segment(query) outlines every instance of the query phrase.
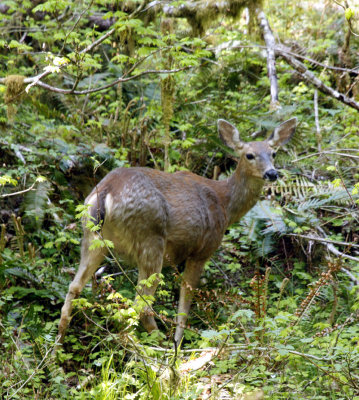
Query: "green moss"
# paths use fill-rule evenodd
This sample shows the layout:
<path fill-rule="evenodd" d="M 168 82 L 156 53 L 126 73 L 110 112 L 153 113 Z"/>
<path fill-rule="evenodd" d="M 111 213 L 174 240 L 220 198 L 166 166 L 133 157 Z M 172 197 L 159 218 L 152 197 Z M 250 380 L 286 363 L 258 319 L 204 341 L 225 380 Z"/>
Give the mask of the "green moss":
<path fill-rule="evenodd" d="M 218 17 L 223 16 L 230 17 L 234 19 L 239 18 L 243 9 L 248 7 L 252 15 L 254 10 L 262 5 L 262 0 L 231 0 L 223 4 L 215 0 L 211 0 L 207 2 L 206 6 L 201 6 L 195 11 L 190 13 L 187 17 L 187 19 L 192 28 L 194 36 L 198 35 L 202 35 L 205 31 Z"/>
<path fill-rule="evenodd" d="M 5 78 L 6 92 L 5 90 L 4 100 L 7 107 L 7 116 L 9 120 L 13 119 L 17 111 L 17 109 L 15 105 L 21 101 L 24 91 L 24 76 L 18 75 L 10 75 Z"/>

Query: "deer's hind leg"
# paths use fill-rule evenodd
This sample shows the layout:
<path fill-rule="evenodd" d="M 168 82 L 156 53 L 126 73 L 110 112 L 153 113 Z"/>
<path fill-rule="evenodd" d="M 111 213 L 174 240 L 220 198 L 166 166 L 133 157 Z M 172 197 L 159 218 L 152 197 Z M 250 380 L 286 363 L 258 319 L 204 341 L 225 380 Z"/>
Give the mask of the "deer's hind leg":
<path fill-rule="evenodd" d="M 185 269 L 182 275 L 182 281 L 181 285 L 178 312 L 176 319 L 177 327 L 176 326 L 175 338 L 174 338 L 178 346 L 182 339 L 188 316 L 193 296 L 195 289 L 197 289 L 204 266 L 206 260 L 202 260 L 198 261 L 196 260 L 188 259 L 186 263 Z"/>
<path fill-rule="evenodd" d="M 141 281 L 147 280 L 151 275 L 160 273 L 162 269 L 164 251 L 165 247 L 165 239 L 161 236 L 149 235 L 149 237 L 142 242 L 138 252 L 138 267 L 139 271 L 137 289 L 137 294 L 136 298 L 138 303 L 144 301 L 145 305 L 141 312 L 140 319 L 145 329 L 149 332 L 158 329 L 157 324 L 154 318 L 151 304 L 152 300 L 147 297 L 149 296 L 153 297 L 158 286 L 159 282 L 159 278 L 155 277 L 151 283 L 151 285 L 145 284 L 141 284 Z"/>
<path fill-rule="evenodd" d="M 101 264 L 107 251 L 103 248 L 98 248 L 93 250 L 89 250 L 92 240 L 95 238 L 93 234 L 86 232 L 82 241 L 81 250 L 81 258 L 79 267 L 75 277 L 69 287 L 64 304 L 62 308 L 58 331 L 58 339 L 60 343 L 62 343 L 68 326 L 70 322 L 72 309 L 73 308 L 72 301 L 77 298 L 91 277 Z"/>

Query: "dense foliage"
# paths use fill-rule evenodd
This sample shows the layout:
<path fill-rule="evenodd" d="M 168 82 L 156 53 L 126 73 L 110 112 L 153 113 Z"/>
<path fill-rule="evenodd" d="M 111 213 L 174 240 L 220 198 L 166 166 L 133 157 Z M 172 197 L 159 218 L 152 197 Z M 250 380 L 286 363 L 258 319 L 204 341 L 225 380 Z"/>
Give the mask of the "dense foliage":
<path fill-rule="evenodd" d="M 345 2 L 285 1 L 229 1 L 231 8 L 214 12 L 215 1 L 201 2 L 194 17 L 171 14 L 171 7 L 143 1 L 47 1 L 5 1 L 0 3 L 0 249 L 0 394 L 7 399 L 192 399 L 205 398 L 262 399 L 359 399 L 359 229 L 358 197 L 359 187 L 359 111 L 314 88 L 280 56 L 276 62 L 280 106 L 270 108 L 270 88 L 264 44 L 256 18 L 256 7 L 263 7 L 278 43 L 283 43 L 322 83 L 359 102 L 359 9 Z M 192 310 L 181 351 L 173 351 L 174 320 L 181 269 L 164 269 L 164 283 L 156 292 L 155 311 L 161 315 L 160 332 L 144 333 L 133 303 L 137 270 L 127 268 L 115 258 L 106 259 L 106 267 L 81 294 L 63 348 L 54 355 L 58 319 L 66 292 L 78 264 L 81 230 L 77 208 L 100 178 L 116 166 L 147 166 L 172 172 L 185 169 L 207 177 L 224 179 L 236 166 L 229 151 L 217 140 L 216 119 L 223 118 L 236 125 L 244 140 L 263 137 L 280 122 L 295 115 L 300 122 L 295 137 L 277 156 L 276 162 L 281 169 L 281 180 L 266 186 L 261 200 L 243 219 L 228 230 L 220 250 L 208 261 Z M 173 2 L 172 7 L 189 6 L 191 2 Z"/>

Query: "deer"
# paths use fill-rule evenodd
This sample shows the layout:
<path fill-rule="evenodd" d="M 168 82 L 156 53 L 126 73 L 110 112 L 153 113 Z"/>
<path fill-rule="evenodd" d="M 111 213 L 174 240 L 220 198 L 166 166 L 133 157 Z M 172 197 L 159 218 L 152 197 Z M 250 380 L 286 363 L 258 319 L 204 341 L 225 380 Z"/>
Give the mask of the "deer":
<path fill-rule="evenodd" d="M 294 134 L 297 124 L 297 118 L 292 118 L 278 125 L 266 140 L 246 142 L 241 140 L 239 132 L 235 126 L 223 119 L 217 121 L 219 136 L 223 143 L 230 148 L 235 156 L 237 163 L 235 171 L 227 180 L 212 180 L 187 171 L 181 171 L 170 173 L 143 167 L 117 168 L 108 173 L 97 185 L 85 200 L 91 218 L 101 224 L 101 237 L 111 241 L 117 254 L 130 265 L 138 265 L 138 277 L 137 296 L 154 296 L 160 279 L 154 279 L 151 286 L 140 284 L 154 274 L 160 274 L 164 266 L 174 266 L 184 262 L 185 266 L 181 279 L 178 312 L 175 319 L 175 327 L 174 342 L 179 346 L 182 340 L 194 292 L 198 286 L 205 264 L 220 245 L 227 228 L 246 214 L 259 200 L 265 181 L 277 181 L 278 172 L 274 165 L 274 158 L 279 147 L 285 145 Z M 62 343 L 71 318 L 72 301 L 79 296 L 85 285 L 100 266 L 109 249 L 105 247 L 90 248 L 92 241 L 99 235 L 86 227 L 85 218 L 79 268 L 69 288 L 61 313 L 58 332 L 58 343 Z M 159 328 L 149 305 L 144 307 L 140 315 L 140 321 L 148 333 Z"/>

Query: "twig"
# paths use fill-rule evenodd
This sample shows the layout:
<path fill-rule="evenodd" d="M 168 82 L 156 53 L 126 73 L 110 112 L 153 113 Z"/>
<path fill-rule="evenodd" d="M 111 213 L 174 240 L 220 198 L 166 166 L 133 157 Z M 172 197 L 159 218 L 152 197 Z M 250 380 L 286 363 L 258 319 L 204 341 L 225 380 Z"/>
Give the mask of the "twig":
<path fill-rule="evenodd" d="M 290 350 L 289 353 L 300 356 L 307 358 L 316 359 L 314 360 L 321 361 L 330 361 L 330 358 L 323 357 L 319 357 L 309 354 L 305 353 L 301 353 L 293 350 Z"/>
<path fill-rule="evenodd" d="M 330 376 L 332 379 L 336 381 L 340 384 L 344 386 L 348 384 L 349 383 L 345 382 L 336 376 L 334 372 L 333 373 L 326 370 L 324 368 L 312 361 L 313 357 L 309 357 L 305 354 L 303 354 L 301 355 L 305 358 L 320 370 L 326 375 Z"/>
<path fill-rule="evenodd" d="M 349 20 L 347 20 L 350 32 L 355 36 L 359 37 L 359 34 L 356 33 L 352 31 L 351 21 Z M 339 1 L 333 0 L 335 4 L 336 3 L 339 6 L 343 8 L 344 10 L 345 11 L 347 7 L 346 7 L 338 2 Z M 346 4 L 347 6 L 347 2 L 345 2 Z"/>
<path fill-rule="evenodd" d="M 84 54 L 87 53 L 96 47 L 100 44 L 115 32 L 115 27 L 108 31 L 108 32 L 92 43 L 80 52 L 80 54 Z"/>
<path fill-rule="evenodd" d="M 53 348 L 53 346 L 50 346 L 48 350 L 46 352 L 43 358 L 34 370 L 33 372 L 23 383 L 13 394 L 8 397 L 8 400 L 9 400 L 15 396 L 36 374 L 43 366 L 48 355 L 52 352 Z"/>
<path fill-rule="evenodd" d="M 86 8 L 81 12 L 76 21 L 70 30 L 69 30 L 64 39 L 62 47 L 58 54 L 61 55 L 66 45 L 68 38 L 70 35 L 74 30 L 78 24 L 85 13 L 90 9 L 92 5 L 94 0 L 91 0 L 87 8 Z"/>
<path fill-rule="evenodd" d="M 289 234 L 289 236 L 295 236 L 310 240 L 321 242 L 326 244 L 327 250 L 338 257 L 345 258 L 358 262 L 359 262 L 359 258 L 347 254 L 342 252 L 335 248 L 333 244 L 337 244 L 352 247 L 359 248 L 359 245 L 354 244 L 352 243 L 337 241 L 330 240 L 326 238 L 321 238 L 317 236 L 310 236 L 295 234 Z M 350 271 L 343 267 L 341 267 L 341 271 L 342 271 L 357 285 L 359 285 L 359 279 L 354 276 Z M 323 229 L 319 227 L 317 227 L 320 233 L 325 236 L 325 233 Z"/>
<path fill-rule="evenodd" d="M 24 190 L 8 194 L 6 194 L 0 195 L 1 198 L 4 198 L 17 195 L 25 193 L 32 190 L 37 182 L 34 182 L 29 188 Z"/>
<path fill-rule="evenodd" d="M 243 352 L 247 352 L 250 350 L 262 351 L 267 352 L 271 352 L 274 350 L 269 347 L 257 347 L 255 346 L 249 349 L 249 347 L 241 344 L 227 343 L 225 347 L 234 350 Z M 217 347 L 207 347 L 205 348 L 181 349 L 181 353 L 191 353 L 197 352 L 201 353 L 212 352 L 218 352 L 219 348 Z M 292 350 L 287 351 L 292 354 L 310 358 L 314 359 L 318 361 L 330 361 L 332 358 L 324 357 L 320 357 L 313 355 Z M 175 350 L 170 348 L 163 348 L 151 346 L 148 346 L 149 349 L 160 352 L 172 352 Z"/>
<path fill-rule="evenodd" d="M 354 200 L 344 181 L 343 177 L 339 168 L 338 162 L 336 162 L 335 165 L 336 171 L 338 174 L 343 186 L 349 197 L 353 207 L 356 208 L 357 208 L 356 202 Z"/>
<path fill-rule="evenodd" d="M 328 243 L 327 246 L 326 246 L 329 251 L 337 256 L 350 259 L 354 261 L 355 261 L 359 262 L 359 258 L 358 257 L 354 257 L 339 251 L 333 245 Z M 348 273 L 346 272 L 348 271 L 344 271 L 351 279 L 353 275 Z M 359 282 L 358 280 L 357 282 Z"/>
<path fill-rule="evenodd" d="M 359 286 L 359 279 L 354 276 L 350 271 L 343 267 L 341 267 L 341 269 L 354 283 L 355 281 L 355 284 Z M 359 260 L 358 258 L 357 260 Z"/>
<path fill-rule="evenodd" d="M 282 48 L 279 50 L 300 59 L 307 61 L 312 64 L 317 65 L 326 69 L 337 71 L 341 71 L 354 74 L 359 75 L 358 67 L 350 69 L 351 68 L 338 67 L 325 64 L 306 56 L 293 52 L 289 48 L 285 49 Z M 211 48 L 207 50 L 214 51 L 220 51 L 228 49 L 240 49 L 244 48 L 257 49 L 267 49 L 267 47 L 262 45 L 241 45 L 239 41 L 229 41 L 231 42 L 226 42 L 216 48 L 217 49 Z"/>
<path fill-rule="evenodd" d="M 327 150 L 323 151 L 310 154 L 306 156 L 300 157 L 293 160 L 290 162 L 297 162 L 302 160 L 320 155 L 327 154 L 334 154 L 339 156 L 351 158 L 355 159 L 359 159 L 359 156 L 344 153 L 340 153 L 334 150 Z M 352 150 L 346 149 L 341 149 L 341 151 L 350 151 Z M 353 148 L 353 151 L 358 152 L 358 150 L 354 150 Z"/>
<path fill-rule="evenodd" d="M 35 85 L 40 86 L 46 88 L 46 83 L 41 82 L 41 80 L 52 73 L 51 71 L 45 71 L 33 77 L 29 77 L 24 79 L 24 83 L 26 84 L 30 84 L 30 87 Z M 85 54 L 92 50 L 100 44 L 115 32 L 115 28 L 113 28 L 105 34 L 98 39 L 82 50 L 81 50 L 79 54 Z M 0 83 L 4 84 L 6 78 L 0 78 Z M 64 65 L 60 65 L 59 68 L 63 68 Z M 72 89 L 67 92 L 71 93 Z M 57 92 L 61 93 L 63 92 L 59 91 Z M 47 86 L 51 87 L 52 86 L 48 85 Z"/>
<path fill-rule="evenodd" d="M 33 150 L 27 147 L 20 145 L 17 144 L 16 147 L 21 150 L 24 151 L 29 152 L 33 152 Z M 12 145 L 8 142 L 4 140 L 0 139 L 0 146 L 3 145 L 9 147 Z"/>
<path fill-rule="evenodd" d="M 354 74 L 359 75 L 359 71 L 357 68 L 359 67 L 353 68 L 348 68 L 340 67 L 324 64 L 318 61 L 306 56 L 301 55 L 289 50 L 284 50 L 282 47 L 280 51 L 286 52 L 287 54 L 292 55 L 296 58 L 298 58 L 307 61 L 312 64 L 317 65 L 325 69 L 328 69 L 336 71 L 340 71 Z"/>
<path fill-rule="evenodd" d="M 287 235 L 289 236 L 293 236 L 298 237 L 305 239 L 312 240 L 325 243 L 336 244 L 346 246 L 354 247 L 359 248 L 359 245 L 354 244 L 352 243 L 339 241 L 331 240 L 326 238 L 322 238 L 318 236 L 310 236 L 298 234 L 291 233 Z"/>

